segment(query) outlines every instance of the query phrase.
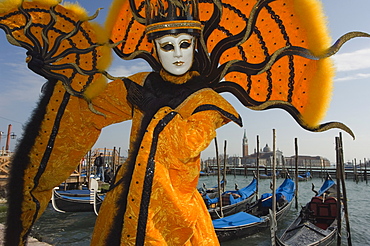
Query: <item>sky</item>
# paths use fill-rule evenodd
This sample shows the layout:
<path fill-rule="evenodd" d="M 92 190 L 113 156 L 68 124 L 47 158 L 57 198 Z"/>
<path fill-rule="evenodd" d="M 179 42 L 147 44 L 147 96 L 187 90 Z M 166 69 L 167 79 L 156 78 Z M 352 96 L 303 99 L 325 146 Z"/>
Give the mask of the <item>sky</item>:
<path fill-rule="evenodd" d="M 337 71 L 334 81 L 334 89 L 332 95 L 332 100 L 328 112 L 322 122 L 339 121 L 350 127 L 356 136 L 355 140 L 345 132 L 342 133 L 343 137 L 344 157 L 345 161 L 363 161 L 370 158 L 370 114 L 369 110 L 370 100 L 370 38 L 359 38 L 347 42 L 333 58 Z M 219 152 L 223 152 L 223 145 L 227 140 L 227 154 L 231 156 L 241 156 L 242 151 L 241 142 L 245 130 L 249 141 L 249 152 L 252 153 L 256 147 L 256 139 L 259 135 L 261 149 L 267 144 L 272 148 L 273 128 L 276 132 L 276 147 L 282 151 L 284 156 L 291 156 L 295 154 L 294 141 L 298 138 L 298 151 L 300 155 L 322 156 L 328 158 L 331 162 L 335 162 L 335 137 L 339 136 L 340 130 L 334 129 L 320 133 L 309 132 L 301 128 L 288 113 L 280 109 L 275 109 L 264 111 L 255 111 L 245 108 L 231 94 L 222 94 L 236 109 L 242 117 L 244 126 L 242 128 L 231 122 L 217 130 L 217 136 Z M 23 128 L 35 106 L 40 94 L 40 89 L 45 79 L 28 70 L 25 61 L 26 56 L 24 49 L 8 44 L 4 32 L 0 29 L 0 131 L 7 133 L 8 125 L 12 124 L 12 130 L 19 140 L 23 132 Z M 370 33 L 370 0 L 322 0 L 325 13 L 327 17 L 330 34 L 333 40 L 350 31 L 361 31 Z M 104 128 L 93 148 L 121 148 L 121 154 L 127 157 L 128 141 L 131 124 L 130 122 L 124 122 Z M 150 71 L 149 67 L 144 60 L 125 61 L 116 58 L 109 70 L 110 74 L 117 76 L 127 76 L 142 71 Z M 110 1 L 104 0 L 79 0 L 78 2 L 92 15 L 97 8 L 104 7 L 96 21 L 103 23 L 108 10 Z M 202 154 L 203 159 L 215 156 L 215 149 L 213 141 Z M 11 140 L 10 151 L 14 150 L 17 140 Z M 0 141 L 0 148 L 6 144 L 4 136 Z"/>

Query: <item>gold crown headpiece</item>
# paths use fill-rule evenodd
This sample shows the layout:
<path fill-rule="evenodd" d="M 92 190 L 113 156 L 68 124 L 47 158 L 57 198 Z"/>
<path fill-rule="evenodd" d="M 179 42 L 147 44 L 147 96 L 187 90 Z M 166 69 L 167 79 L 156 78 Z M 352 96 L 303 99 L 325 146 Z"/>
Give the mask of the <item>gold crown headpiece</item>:
<path fill-rule="evenodd" d="M 199 37 L 201 30 L 201 23 L 199 20 L 198 4 L 197 0 L 165 0 L 167 1 L 157 0 L 152 1 L 150 0 L 146 0 L 146 27 L 145 31 L 147 36 L 150 41 L 167 34 L 188 33 Z"/>

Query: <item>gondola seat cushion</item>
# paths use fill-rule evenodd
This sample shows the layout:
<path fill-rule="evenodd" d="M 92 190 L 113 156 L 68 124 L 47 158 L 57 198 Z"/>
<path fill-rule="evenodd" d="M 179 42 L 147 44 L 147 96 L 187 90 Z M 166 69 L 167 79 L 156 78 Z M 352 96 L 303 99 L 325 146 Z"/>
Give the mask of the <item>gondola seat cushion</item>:
<path fill-rule="evenodd" d="M 329 224 L 337 217 L 337 199 L 333 197 L 330 197 L 324 200 L 323 199 L 322 197 L 313 197 L 311 200 L 309 207 L 315 217 L 318 224 L 317 225 L 323 229 L 326 229 Z"/>
<path fill-rule="evenodd" d="M 241 198 L 239 197 L 241 196 L 235 193 L 229 192 L 228 193 L 224 193 L 222 196 L 222 204 L 225 205 L 231 205 L 235 203 L 237 203 L 237 201 L 235 199 Z"/>

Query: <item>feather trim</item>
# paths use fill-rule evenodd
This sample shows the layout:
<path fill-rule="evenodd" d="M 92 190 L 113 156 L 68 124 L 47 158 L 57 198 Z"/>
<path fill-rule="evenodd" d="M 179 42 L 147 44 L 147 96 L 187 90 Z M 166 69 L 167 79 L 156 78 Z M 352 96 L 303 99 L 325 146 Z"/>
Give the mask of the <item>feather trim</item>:
<path fill-rule="evenodd" d="M 330 58 L 326 58 L 317 62 L 317 70 L 308 89 L 308 95 L 309 95 L 305 109 L 302 113 L 303 119 L 309 126 L 313 127 L 317 126 L 324 117 L 330 104 L 333 87 L 333 80 L 335 73 L 333 63 Z M 294 7 L 302 23 L 302 26 L 306 29 L 308 49 L 316 56 L 321 56 L 326 52 L 332 41 L 327 27 L 327 19 L 323 11 L 322 3 L 318 1 L 306 0 L 302 0 L 300 1 L 294 1 Z"/>

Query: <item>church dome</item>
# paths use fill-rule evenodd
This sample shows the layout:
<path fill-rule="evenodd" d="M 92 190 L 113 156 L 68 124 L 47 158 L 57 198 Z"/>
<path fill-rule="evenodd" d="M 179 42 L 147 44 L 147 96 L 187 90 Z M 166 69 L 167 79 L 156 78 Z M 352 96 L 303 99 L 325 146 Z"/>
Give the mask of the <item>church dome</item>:
<path fill-rule="evenodd" d="M 263 152 L 271 152 L 271 150 L 269 146 L 268 145 L 267 143 L 266 145 L 263 149 Z"/>

